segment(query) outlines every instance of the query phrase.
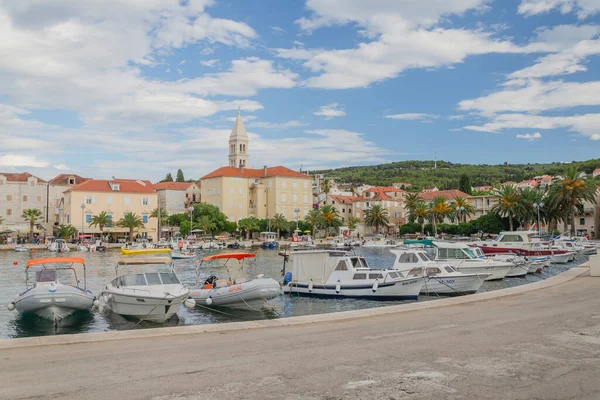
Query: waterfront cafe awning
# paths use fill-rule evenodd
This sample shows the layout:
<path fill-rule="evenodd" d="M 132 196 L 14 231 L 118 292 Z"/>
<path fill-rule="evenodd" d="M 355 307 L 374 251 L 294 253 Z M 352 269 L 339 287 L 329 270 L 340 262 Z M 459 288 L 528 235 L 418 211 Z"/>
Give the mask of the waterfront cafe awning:
<path fill-rule="evenodd" d="M 14 233 L 14 231 L 9 229 L 5 229 L 1 231 L 0 230 L 0 235 L 5 235 L 9 234 Z"/>
<path fill-rule="evenodd" d="M 89 234 L 82 234 L 77 237 L 82 238 L 90 238 L 94 236 L 90 234 Z"/>

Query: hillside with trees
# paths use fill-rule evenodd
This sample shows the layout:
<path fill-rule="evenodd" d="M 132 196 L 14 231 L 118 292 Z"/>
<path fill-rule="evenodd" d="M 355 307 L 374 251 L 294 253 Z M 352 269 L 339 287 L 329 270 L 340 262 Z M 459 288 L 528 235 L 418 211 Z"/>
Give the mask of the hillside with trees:
<path fill-rule="evenodd" d="M 510 164 L 506 163 L 502 165 L 472 164 L 460 164 L 443 161 L 437 161 L 437 168 L 434 169 L 435 161 L 402 161 L 379 165 L 347 167 L 337 169 L 313 171 L 313 173 L 323 174 L 339 183 L 381 185 L 390 185 L 395 182 L 407 182 L 413 185 L 412 189 L 419 190 L 424 187 L 435 186 L 441 189 L 457 189 L 465 185 L 464 176 L 468 177 L 471 186 L 494 185 L 508 181 L 518 182 L 541 175 L 562 175 L 569 167 L 575 166 L 578 170 L 592 175 L 593 170 L 600 167 L 600 158 L 586 161 L 574 161 L 570 163 L 561 163 L 557 162 L 546 164 Z M 463 175 L 463 185 L 459 183 Z"/>

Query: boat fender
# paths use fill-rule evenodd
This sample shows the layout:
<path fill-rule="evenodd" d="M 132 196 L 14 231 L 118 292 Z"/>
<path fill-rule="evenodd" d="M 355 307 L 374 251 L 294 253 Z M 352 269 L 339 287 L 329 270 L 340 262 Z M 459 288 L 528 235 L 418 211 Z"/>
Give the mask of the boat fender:
<path fill-rule="evenodd" d="M 13 304 L 12 302 L 8 304 L 7 307 L 8 310 L 11 311 L 15 309 L 15 307 L 14 302 Z"/>
<path fill-rule="evenodd" d="M 211 296 L 210 296 L 205 300 L 207 301 L 205 301 L 208 306 L 209 304 L 209 306 L 213 304 L 213 300 Z"/>
<path fill-rule="evenodd" d="M 313 283 L 312 278 L 309 282 L 308 287 L 308 291 L 311 292 L 312 292 L 313 288 Z"/>
<path fill-rule="evenodd" d="M 95 307 L 99 307 L 100 303 L 100 301 L 98 299 L 94 298 L 93 302 L 93 306 Z"/>
<path fill-rule="evenodd" d="M 196 305 L 195 299 L 189 298 L 185 300 L 183 304 L 184 306 L 185 307 L 189 309 L 193 309 Z"/>
<path fill-rule="evenodd" d="M 377 291 L 379 282 L 378 279 L 376 279 L 372 287 L 373 294 L 374 293 Z"/>
<path fill-rule="evenodd" d="M 341 290 L 341 283 L 339 279 L 336 284 L 336 289 L 335 287 L 336 294 L 339 294 Z"/>

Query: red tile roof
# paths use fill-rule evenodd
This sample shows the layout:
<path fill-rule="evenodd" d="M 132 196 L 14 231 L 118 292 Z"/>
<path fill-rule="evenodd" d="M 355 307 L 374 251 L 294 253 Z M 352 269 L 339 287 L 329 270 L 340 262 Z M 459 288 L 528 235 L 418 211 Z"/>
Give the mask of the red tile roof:
<path fill-rule="evenodd" d="M 354 196 L 334 195 L 329 195 L 329 199 L 330 198 L 338 203 L 343 204 L 351 204 L 355 201 L 361 200 L 361 196 Z"/>
<path fill-rule="evenodd" d="M 261 178 L 265 177 L 265 173 L 264 169 L 237 168 L 228 166 L 217 169 L 201 178 L 201 180 L 219 177 L 229 177 L 254 178 Z M 298 172 L 282 166 L 273 167 L 267 168 L 266 177 L 273 177 L 277 176 L 282 177 L 293 177 L 303 179 L 311 179 L 311 176 L 303 173 Z"/>
<path fill-rule="evenodd" d="M 27 182 L 27 181 L 29 177 L 33 177 L 37 178 L 38 182 L 45 183 L 46 183 L 46 181 L 36 176 L 32 175 L 27 172 L 19 173 L 6 173 L 0 172 L 0 175 L 2 175 L 6 177 L 8 182 Z"/>
<path fill-rule="evenodd" d="M 91 178 L 84 178 L 78 175 L 72 174 L 61 174 L 53 178 L 50 182 L 49 180 L 49 184 L 60 185 L 68 185 L 68 179 L 72 177 L 74 178 L 75 182 L 75 184 L 78 184 Z"/>
<path fill-rule="evenodd" d="M 458 196 L 465 198 L 469 196 L 469 195 L 459 190 L 442 190 L 435 192 L 426 192 L 418 193 L 423 200 L 428 201 L 432 200 L 436 197 L 441 196 L 445 197 L 447 199 L 452 199 Z"/>
<path fill-rule="evenodd" d="M 113 192 L 110 183 L 119 184 L 119 192 L 124 193 L 155 193 L 154 187 L 150 181 L 142 180 L 139 181 L 127 179 L 99 180 L 90 179 L 71 188 L 67 191 L 109 192 Z"/>
<path fill-rule="evenodd" d="M 380 192 L 382 191 L 387 193 L 392 192 L 400 193 L 405 192 L 404 190 L 393 187 L 387 186 L 375 186 L 364 191 L 367 192 Z"/>
<path fill-rule="evenodd" d="M 153 185 L 156 190 L 186 190 L 195 182 L 160 182 Z"/>

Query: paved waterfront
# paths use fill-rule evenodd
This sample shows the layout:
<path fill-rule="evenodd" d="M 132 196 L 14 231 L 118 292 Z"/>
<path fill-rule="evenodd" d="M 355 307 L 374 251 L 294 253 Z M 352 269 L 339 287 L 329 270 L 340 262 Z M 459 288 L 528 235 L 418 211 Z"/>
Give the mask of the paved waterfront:
<path fill-rule="evenodd" d="M 600 397 L 600 279 L 583 276 L 558 286 L 490 300 L 410 312 L 326 323 L 192 335 L 183 335 L 60 346 L 0 350 L 1 399 L 40 398 L 85 399 L 112 398 L 176 400 L 207 399 L 463 399 L 596 399 Z"/>

